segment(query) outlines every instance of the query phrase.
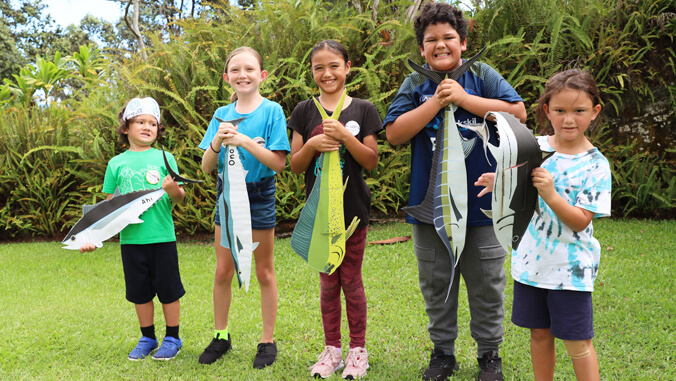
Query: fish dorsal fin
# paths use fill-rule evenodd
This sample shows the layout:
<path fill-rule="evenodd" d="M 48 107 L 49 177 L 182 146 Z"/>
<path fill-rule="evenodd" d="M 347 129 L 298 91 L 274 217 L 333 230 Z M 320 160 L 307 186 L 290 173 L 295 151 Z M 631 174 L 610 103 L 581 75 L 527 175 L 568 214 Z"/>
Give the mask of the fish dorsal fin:
<path fill-rule="evenodd" d="M 480 209 L 487 217 L 491 219 L 493 218 L 493 214 L 492 210 L 490 210 Z"/>
<path fill-rule="evenodd" d="M 176 181 L 186 183 L 201 183 L 204 181 L 202 180 L 198 180 L 186 178 L 181 176 L 174 171 L 169 164 L 163 145 L 162 148 L 162 152 L 165 165 L 167 171 L 173 180 Z"/>
<path fill-rule="evenodd" d="M 347 176 L 345 180 L 345 182 L 343 188 L 343 194 L 346 190 L 349 178 L 349 176 Z"/>
<path fill-rule="evenodd" d="M 119 187 L 117 187 L 114 192 L 113 197 L 113 198 L 118 197 L 122 195 L 119 189 Z"/>
<path fill-rule="evenodd" d="M 259 242 L 254 242 L 252 245 L 252 251 L 255 251 L 258 246 L 259 246 Z"/>
<path fill-rule="evenodd" d="M 82 214 L 83 216 L 107 200 L 103 200 L 93 205 L 82 205 Z"/>
<path fill-rule="evenodd" d="M 346 230 L 345 233 L 345 238 L 346 240 L 354 233 L 357 228 L 360 221 L 360 219 L 359 218 L 355 216 L 353 219 L 353 220 Z"/>

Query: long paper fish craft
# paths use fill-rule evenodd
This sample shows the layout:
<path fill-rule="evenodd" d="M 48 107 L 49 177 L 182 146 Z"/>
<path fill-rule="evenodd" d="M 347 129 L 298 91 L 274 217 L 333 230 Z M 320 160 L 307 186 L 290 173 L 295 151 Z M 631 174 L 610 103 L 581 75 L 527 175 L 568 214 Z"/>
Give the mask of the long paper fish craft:
<path fill-rule="evenodd" d="M 93 205 L 82 205 L 83 215 L 68 233 L 62 242 L 64 249 L 79 250 L 85 243 L 92 243 L 98 248 L 102 247 L 103 242 L 117 234 L 130 224 L 142 223 L 140 216 L 151 207 L 166 193 L 162 188 L 137 191 L 121 194 L 118 187 L 110 200 L 105 200 Z M 180 176 L 169 166 L 164 149 L 162 148 L 163 156 L 167 170 L 175 181 L 194 183 L 202 181 L 189 179 Z"/>
<path fill-rule="evenodd" d="M 436 146 L 433 157 L 430 175 L 430 182 L 425 198 L 420 205 L 403 208 L 408 214 L 424 223 L 433 223 L 440 237 L 449 251 L 452 262 L 456 265 L 464 248 L 467 222 L 468 197 L 467 191 L 465 159 L 473 149 L 476 139 L 466 139 L 462 137 L 456 124 L 454 113 L 458 106 L 450 104 L 445 108 L 444 125 L 439 127 L 435 142 Z M 418 65 L 409 59 L 408 63 L 412 69 L 438 84 L 446 78 L 457 80 L 472 66 L 484 51 L 486 47 L 452 72 L 441 72 L 428 69 Z"/>
<path fill-rule="evenodd" d="M 493 225 L 496 236 L 502 247 L 507 251 L 517 248 L 535 212 L 539 214 L 538 193 L 532 182 L 530 175 L 533 169 L 540 166 L 542 162 L 551 156 L 554 152 L 542 151 L 532 132 L 513 115 L 503 112 L 488 112 L 485 117 L 494 116 L 498 133 L 499 146 L 488 143 L 488 137 L 489 129 L 484 121 L 483 131 L 480 135 L 497 162 L 493 189 L 491 211 L 482 210 L 486 215 L 493 220 Z"/>
<path fill-rule="evenodd" d="M 342 183 L 342 170 L 340 166 L 340 154 L 336 151 L 322 153 L 318 159 L 321 170 L 315 181 L 313 188 L 302 211 L 291 238 L 291 248 L 313 268 L 319 271 L 330 275 L 341 265 L 345 255 L 345 242 L 355 230 L 360 220 L 355 216 L 346 230 L 343 203 L 343 194 L 348 182 Z M 333 119 L 338 120 L 347 93 L 344 92 L 333 114 L 329 117 L 319 102 L 314 97 L 313 99 L 323 119 Z"/>
<path fill-rule="evenodd" d="M 250 206 L 246 182 L 247 171 L 244 169 L 238 146 L 225 145 L 225 162 L 223 166 L 222 177 L 223 191 L 218 200 L 220 213 L 221 235 L 221 246 L 230 249 L 240 289 L 243 285 L 247 292 L 250 284 L 253 251 L 259 246 L 259 242 L 253 243 L 251 221 Z M 246 118 L 240 118 L 227 121 L 215 117 L 221 123 L 230 123 L 236 126 Z"/>
<path fill-rule="evenodd" d="M 78 250 L 87 243 L 91 243 L 100 248 L 106 240 L 116 235 L 128 225 L 144 222 L 138 217 L 155 204 L 166 192 L 161 188 L 131 192 L 121 195 L 118 187 L 110 200 L 105 200 L 93 205 L 83 205 L 83 215 L 63 239 L 64 249 Z"/>

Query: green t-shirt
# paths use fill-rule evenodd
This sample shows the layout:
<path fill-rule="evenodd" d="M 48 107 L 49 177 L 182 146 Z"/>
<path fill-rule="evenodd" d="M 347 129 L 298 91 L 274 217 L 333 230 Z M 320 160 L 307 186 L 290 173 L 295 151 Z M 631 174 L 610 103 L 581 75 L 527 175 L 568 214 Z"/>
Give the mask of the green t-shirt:
<path fill-rule="evenodd" d="M 140 152 L 126 151 L 116 156 L 109 161 L 106 172 L 102 191 L 112 195 L 119 186 L 119 193 L 124 194 L 135 191 L 161 188 L 162 181 L 168 174 L 162 155 L 162 151 L 153 148 Z M 140 216 L 144 223 L 130 224 L 120 232 L 120 244 L 149 244 L 176 241 L 172 212 L 172 202 L 165 193 L 158 201 Z M 178 173 L 177 165 L 173 155 L 167 152 L 167 160 L 174 171 Z"/>

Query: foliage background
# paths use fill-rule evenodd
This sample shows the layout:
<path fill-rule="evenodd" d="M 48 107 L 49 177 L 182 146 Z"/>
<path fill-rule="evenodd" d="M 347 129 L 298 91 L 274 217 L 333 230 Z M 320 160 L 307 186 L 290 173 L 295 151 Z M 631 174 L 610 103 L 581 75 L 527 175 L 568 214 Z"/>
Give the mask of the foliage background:
<path fill-rule="evenodd" d="M 221 80 L 226 55 L 236 47 L 248 44 L 262 53 L 269 76 L 261 88 L 262 95 L 281 104 L 288 116 L 298 102 L 318 93 L 309 72 L 308 52 L 317 41 L 333 38 L 347 46 L 354 67 L 346 85 L 351 95 L 374 102 L 383 117 L 408 69 L 403 62 L 409 57 L 421 63 L 409 15 L 421 5 L 406 1 L 282 0 L 237 6 L 221 1 L 203 2 L 194 17 L 166 17 L 166 23 L 144 29 L 147 60 L 143 60 L 131 41 L 123 47 L 101 47 L 90 41 L 72 51 L 48 52 L 3 79 L 0 97 L 0 239 L 14 239 L 32 236 L 55 237 L 63 235 L 80 216 L 80 205 L 104 199 L 100 191 L 107 160 L 124 149 L 116 144 L 117 111 L 133 96 L 152 96 L 159 101 L 169 134 L 164 146 L 176 155 L 180 170 L 189 177 L 207 179 L 203 185 L 189 185 L 187 203 L 175 208 L 175 224 L 180 236 L 211 232 L 215 190 L 213 174 L 200 173 L 201 152 L 197 146 L 215 108 L 227 104 L 232 90 Z M 573 66 L 588 69 L 595 75 L 603 93 L 605 123 L 593 133 L 594 142 L 609 159 L 613 170 L 613 215 L 620 216 L 665 218 L 673 216 L 676 205 L 674 133 L 676 98 L 676 74 L 674 40 L 676 33 L 676 4 L 667 0 L 636 1 L 628 0 L 493 0 L 473 3 L 465 15 L 471 19 L 467 56 L 488 45 L 483 60 L 495 67 L 522 96 L 531 112 L 545 82 L 553 73 Z M 373 196 L 373 212 L 396 215 L 407 201 L 409 153 L 406 146 L 391 147 L 381 135 L 379 167 L 366 174 Z M 295 221 L 304 203 L 303 178 L 286 171 L 278 175 L 277 210 L 279 220 Z M 533 117 L 529 117 L 528 126 L 537 130 Z"/>

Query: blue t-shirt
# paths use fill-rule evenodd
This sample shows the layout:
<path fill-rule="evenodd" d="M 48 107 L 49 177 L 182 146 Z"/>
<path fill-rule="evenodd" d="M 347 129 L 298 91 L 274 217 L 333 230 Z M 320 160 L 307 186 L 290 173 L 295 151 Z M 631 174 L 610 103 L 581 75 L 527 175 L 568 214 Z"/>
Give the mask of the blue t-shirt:
<path fill-rule="evenodd" d="M 563 223 L 543 200 L 539 197 L 539 205 L 542 216 L 534 215 L 518 248 L 512 252 L 512 262 L 511 269 L 512 277 L 518 282 L 545 289 L 584 291 L 591 292 L 598 272 L 600 260 L 600 245 L 597 239 L 593 237 L 593 226 L 591 222 L 583 231 L 575 232 Z M 595 148 L 588 151 L 574 155 L 556 153 L 541 165 L 552 174 L 555 191 L 570 204 L 593 212 L 595 218 L 609 216 L 611 211 L 611 173 L 608 160 Z M 555 151 L 548 143 L 546 136 L 540 136 L 538 142 L 543 151 Z"/>
<path fill-rule="evenodd" d="M 411 139 L 411 176 L 408 206 L 420 205 L 424 199 L 429 185 L 431 168 L 437 131 L 444 122 L 444 110 L 442 109 L 422 130 Z M 492 221 L 480 209 L 491 210 L 491 197 L 476 198 L 482 187 L 473 186 L 482 173 L 495 172 L 495 160 L 489 152 L 485 152 L 483 146 L 478 140 L 478 135 L 472 131 L 459 126 L 459 131 L 466 140 L 476 138 L 474 147 L 465 160 L 467 170 L 468 198 L 468 226 L 492 225 Z M 511 103 L 523 100 L 506 80 L 490 66 L 484 63 L 477 62 L 456 81 L 470 94 L 486 98 L 503 100 Z M 383 123 L 384 127 L 395 120 L 401 115 L 416 108 L 433 96 L 438 85 L 416 72 L 408 75 L 401 86 L 397 95 L 390 106 Z M 457 124 L 483 124 L 483 116 L 478 116 L 458 107 L 454 112 Z M 497 146 L 496 129 L 491 122 L 490 142 Z M 417 224 L 422 223 L 408 215 L 405 221 Z"/>
<path fill-rule="evenodd" d="M 265 98 L 262 103 L 253 112 L 246 114 L 240 114 L 235 109 L 236 102 L 230 104 L 217 109 L 199 146 L 203 150 L 208 149 L 216 134 L 220 123 L 214 118 L 217 117 L 225 121 L 246 117 L 238 126 L 238 132 L 246 135 L 269 150 L 274 151 L 284 151 L 288 154 L 290 150 L 289 140 L 287 135 L 285 115 L 280 105 Z M 247 172 L 246 182 L 256 182 L 275 175 L 275 171 L 265 166 L 246 150 L 240 149 L 241 160 L 244 168 Z M 218 172 L 222 173 L 225 157 L 225 150 L 221 148 L 218 160 Z"/>

